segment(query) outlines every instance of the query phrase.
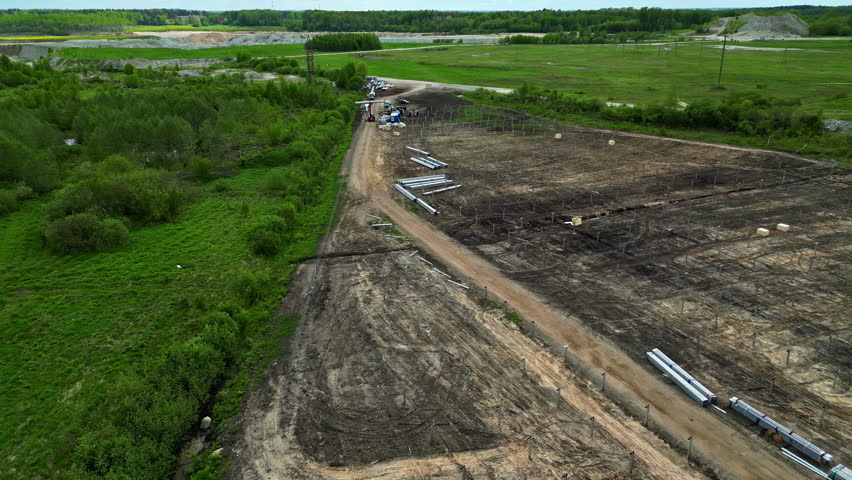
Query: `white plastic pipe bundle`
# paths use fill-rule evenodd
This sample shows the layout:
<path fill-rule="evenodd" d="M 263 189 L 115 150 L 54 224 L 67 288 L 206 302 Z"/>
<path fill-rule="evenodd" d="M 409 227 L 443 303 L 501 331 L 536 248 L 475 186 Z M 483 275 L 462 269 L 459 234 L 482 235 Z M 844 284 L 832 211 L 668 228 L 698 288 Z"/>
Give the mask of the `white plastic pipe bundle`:
<path fill-rule="evenodd" d="M 699 382 L 687 372 L 657 348 L 656 348 L 651 351 L 687 382 L 690 384 L 703 394 L 711 404 L 717 404 L 717 396 Z"/>
<path fill-rule="evenodd" d="M 410 157 L 410 160 L 416 163 L 431 169 L 437 169 L 442 168 L 438 165 L 430 162 L 428 162 L 422 159 L 413 157 Z"/>
<path fill-rule="evenodd" d="M 427 157 L 431 154 L 430 153 L 410 146 L 405 146 L 405 149 L 414 153 Z"/>
<path fill-rule="evenodd" d="M 698 390 L 679 375 L 668 365 L 661 359 L 654 354 L 654 352 L 646 352 L 646 358 L 655 366 L 662 371 L 664 375 L 675 383 L 680 388 L 692 399 L 698 403 L 703 407 L 705 407 L 709 404 L 709 400 Z"/>

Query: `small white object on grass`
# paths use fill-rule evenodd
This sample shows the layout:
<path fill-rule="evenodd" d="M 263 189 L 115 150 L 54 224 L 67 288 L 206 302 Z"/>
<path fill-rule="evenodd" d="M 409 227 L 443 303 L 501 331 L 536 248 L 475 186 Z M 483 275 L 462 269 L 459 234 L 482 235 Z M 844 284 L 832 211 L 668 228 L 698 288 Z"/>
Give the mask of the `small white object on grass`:
<path fill-rule="evenodd" d="M 200 428 L 203 430 L 209 429 L 212 422 L 212 421 L 211 417 L 207 416 L 205 416 L 201 421 Z"/>
<path fill-rule="evenodd" d="M 177 266 L 176 264 L 176 268 L 181 269 L 182 267 L 182 266 L 178 264 Z"/>

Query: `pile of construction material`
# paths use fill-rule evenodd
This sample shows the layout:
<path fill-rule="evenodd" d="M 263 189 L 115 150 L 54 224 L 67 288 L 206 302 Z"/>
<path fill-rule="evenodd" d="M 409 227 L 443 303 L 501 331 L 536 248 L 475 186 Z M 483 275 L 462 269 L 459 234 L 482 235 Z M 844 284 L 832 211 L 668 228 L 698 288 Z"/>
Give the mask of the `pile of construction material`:
<path fill-rule="evenodd" d="M 436 209 L 421 199 L 416 197 L 411 191 L 439 187 L 437 190 L 424 192 L 424 196 L 460 187 L 460 185 L 447 186 L 453 184 L 453 181 L 447 178 L 444 174 L 428 176 L 398 179 L 394 187 L 398 191 L 408 199 L 415 202 L 430 213 L 434 215 L 439 213 Z"/>
<path fill-rule="evenodd" d="M 431 156 L 429 152 L 424 151 L 410 146 L 406 146 L 405 149 L 416 154 L 420 155 L 420 157 L 410 157 L 410 160 L 428 168 L 433 169 L 447 168 L 449 165 Z"/>
<path fill-rule="evenodd" d="M 810 443 L 794 432 L 743 401 L 734 396 L 729 399 L 730 407 L 758 426 L 775 433 L 797 450 L 804 454 L 819 465 L 829 465 L 833 459 L 832 455 Z"/>
<path fill-rule="evenodd" d="M 433 189 L 421 193 L 426 196 L 453 190 L 461 187 L 461 185 L 457 185 L 444 174 L 398 179 L 393 187 L 408 199 L 416 203 L 434 215 L 439 213 L 436 209 L 431 206 L 421 199 L 416 197 L 412 192 L 414 190 L 422 190 Z M 447 168 L 448 164 L 434 158 L 429 152 L 410 146 L 405 146 L 405 150 L 421 156 L 417 157 L 410 157 L 410 160 L 421 165 L 431 169 Z"/>
<path fill-rule="evenodd" d="M 717 397 L 687 372 L 673 361 L 657 348 L 651 351 L 646 353 L 646 358 L 655 366 L 662 371 L 664 375 L 675 383 L 680 388 L 694 401 L 704 407 L 711 404 L 716 404 Z"/>

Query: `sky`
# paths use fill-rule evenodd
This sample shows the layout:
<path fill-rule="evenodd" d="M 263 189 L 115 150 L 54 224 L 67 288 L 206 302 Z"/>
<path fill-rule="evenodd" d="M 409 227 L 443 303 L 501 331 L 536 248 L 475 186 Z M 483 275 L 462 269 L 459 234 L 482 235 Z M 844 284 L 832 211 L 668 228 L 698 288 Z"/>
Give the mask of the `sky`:
<path fill-rule="evenodd" d="M 107 9 L 156 8 L 181 8 L 213 11 L 270 8 L 285 10 L 321 9 L 328 10 L 415 10 L 424 9 L 447 10 L 535 10 L 546 8 L 568 10 L 628 7 L 693 8 L 746 8 L 811 3 L 804 1 L 791 0 L 786 2 L 753 0 L 647 0 L 643 1 L 625 0 L 574 1 L 566 0 L 409 0 L 403 2 L 384 0 L 73 0 L 0 0 L 0 9 L 17 8 L 26 9 L 39 8 L 62 9 L 96 8 Z M 849 5 L 851 0 L 839 1 L 821 0 L 818 5 L 835 6 Z"/>

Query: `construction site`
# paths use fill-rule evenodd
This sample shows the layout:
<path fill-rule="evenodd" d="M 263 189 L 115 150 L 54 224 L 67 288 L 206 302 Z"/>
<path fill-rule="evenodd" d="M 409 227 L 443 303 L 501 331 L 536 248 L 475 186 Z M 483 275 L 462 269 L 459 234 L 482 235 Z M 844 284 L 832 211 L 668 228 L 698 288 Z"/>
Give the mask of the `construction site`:
<path fill-rule="evenodd" d="M 299 268 L 281 312 L 299 316 L 302 324 L 288 349 L 291 360 L 275 362 L 240 420 L 242 429 L 227 444 L 235 464 L 230 478 L 459 478 L 463 479 L 848 478 L 836 466 L 852 462 L 849 328 L 850 176 L 839 164 L 774 152 L 554 124 L 514 112 L 473 106 L 460 92 L 401 86 L 383 94 L 390 101 L 405 92 L 407 110 L 419 113 L 405 119 L 406 128 L 382 129 L 366 120 L 359 128 L 346 169 L 351 186 L 339 204 L 339 218 L 316 260 Z"/>

